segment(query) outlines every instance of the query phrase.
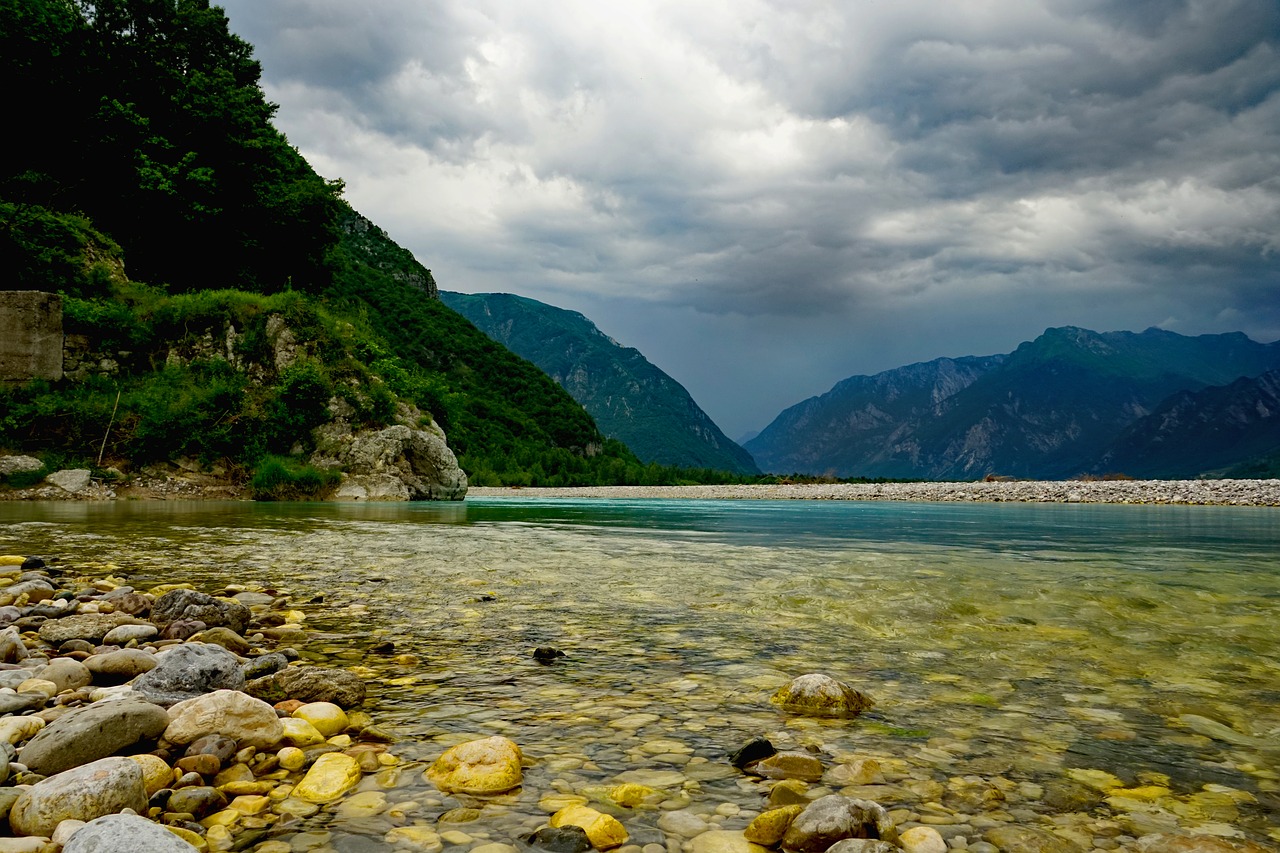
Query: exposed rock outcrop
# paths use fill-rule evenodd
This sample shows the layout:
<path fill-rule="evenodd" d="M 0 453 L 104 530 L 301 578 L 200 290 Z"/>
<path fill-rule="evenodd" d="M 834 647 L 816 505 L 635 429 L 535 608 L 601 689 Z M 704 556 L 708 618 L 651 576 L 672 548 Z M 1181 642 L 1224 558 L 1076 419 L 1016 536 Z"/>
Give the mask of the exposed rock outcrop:
<path fill-rule="evenodd" d="M 412 428 L 405 422 L 421 424 L 425 419 L 415 410 L 402 406 L 398 424 L 383 429 L 353 432 L 344 422 L 336 421 L 316 430 L 317 449 L 311 460 L 317 466 L 344 470 L 346 474 L 333 498 L 342 501 L 462 500 L 467 492 L 467 478 L 447 444 L 443 431 L 432 422 Z"/>

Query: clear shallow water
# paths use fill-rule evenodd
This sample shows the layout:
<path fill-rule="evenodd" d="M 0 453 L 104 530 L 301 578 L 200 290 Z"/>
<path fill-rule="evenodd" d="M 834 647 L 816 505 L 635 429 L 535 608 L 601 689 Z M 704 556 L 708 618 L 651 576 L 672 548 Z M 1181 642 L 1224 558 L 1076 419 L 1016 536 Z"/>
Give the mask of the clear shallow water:
<path fill-rule="evenodd" d="M 301 603 L 323 594 L 324 604 L 305 607 L 320 635 L 301 650 L 357 668 L 371 680 L 370 712 L 401 737 L 394 752 L 412 761 L 433 759 L 445 747 L 470 737 L 501 733 L 519 743 L 532 763 L 519 793 L 479 803 L 442 797 L 421 782 L 419 766 L 385 782 L 408 817 L 347 818 L 327 812 L 308 819 L 307 828 L 374 837 L 396 821 L 429 822 L 458 805 L 482 806 L 479 819 L 454 826 L 478 842 L 506 840 L 546 820 L 538 801 L 552 791 L 599 797 L 601 788 L 634 778 L 667 792 L 664 808 L 684 807 L 738 830 L 761 808 L 767 785 L 729 769 L 724 754 L 760 734 L 781 746 L 812 747 L 831 767 L 854 757 L 875 757 L 884 770 L 868 788 L 846 789 L 876 799 L 905 817 L 974 826 L 973 841 L 988 822 L 1032 823 L 1065 811 L 1039 793 L 1082 769 L 1112 772 L 1127 786 L 1162 781 L 1173 793 L 1148 808 L 1102 803 L 1069 814 L 1083 844 L 1170 827 L 1275 839 L 1280 809 L 1280 511 L 1263 508 L 805 502 L 502 500 L 445 505 L 0 504 L 0 551 L 59 555 L 72 564 L 111 563 L 136 586 L 189 578 L 205 589 L 233 581 L 287 590 Z M 855 721 L 820 721 L 786 715 L 768 705 L 769 694 L 789 676 L 824 671 L 876 697 L 875 711 Z M 616 810 L 637 843 L 672 841 L 656 824 L 663 810 Z M 528 657 L 538 644 L 562 647 L 569 657 L 545 668 Z M 388 638 L 418 661 L 407 665 L 366 650 Z"/>

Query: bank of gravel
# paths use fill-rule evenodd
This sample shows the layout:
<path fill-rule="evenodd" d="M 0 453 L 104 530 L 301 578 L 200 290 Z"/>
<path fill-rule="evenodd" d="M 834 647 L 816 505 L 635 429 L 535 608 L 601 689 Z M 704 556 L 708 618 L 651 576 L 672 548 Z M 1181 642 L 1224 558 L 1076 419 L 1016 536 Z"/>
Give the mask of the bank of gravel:
<path fill-rule="evenodd" d="M 500 488 L 472 487 L 468 497 L 644 499 L 789 500 L 823 500 L 943 502 L 1005 502 L 1280 506 L 1280 479 L 1256 480 L 1229 480 L 1036 481 L 845 484 L 714 485 L 702 486 L 617 486 L 570 488 Z"/>

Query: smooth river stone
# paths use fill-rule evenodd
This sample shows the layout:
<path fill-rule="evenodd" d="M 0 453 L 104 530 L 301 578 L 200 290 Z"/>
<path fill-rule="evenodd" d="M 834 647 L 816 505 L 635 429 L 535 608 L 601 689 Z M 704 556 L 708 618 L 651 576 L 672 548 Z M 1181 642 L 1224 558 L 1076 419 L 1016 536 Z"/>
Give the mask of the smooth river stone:
<path fill-rule="evenodd" d="M 1075 842 L 1047 831 L 1027 827 L 1013 826 L 1005 826 L 993 829 L 985 833 L 984 839 L 999 848 L 1004 853 L 1084 853 L 1084 848 Z"/>
<path fill-rule="evenodd" d="M 78 690 L 89 685 L 92 680 L 92 674 L 82 662 L 69 658 L 56 658 L 39 672 L 40 678 L 53 682 L 57 687 L 57 693 L 66 690 Z"/>
<path fill-rule="evenodd" d="M 1146 835 L 1139 839 L 1135 846 L 1139 853 L 1273 853 L 1272 849 L 1248 840 L 1235 838 L 1230 839 L 1204 835 L 1190 836 L 1167 833 Z"/>
<path fill-rule="evenodd" d="M 48 776 L 112 755 L 144 740 L 157 739 L 170 724 L 169 714 L 161 707 L 139 699 L 126 698 L 120 700 L 95 704 L 70 710 L 42 729 L 21 749 L 21 761 L 33 771 Z"/>
<path fill-rule="evenodd" d="M 169 710 L 171 722 L 164 734 L 165 739 L 176 744 L 187 744 L 204 735 L 219 734 L 236 740 L 241 747 L 251 746 L 261 749 L 267 749 L 279 743 L 285 731 L 273 708 L 260 700 L 235 690 L 219 690 L 214 692 L 175 704 Z"/>
<path fill-rule="evenodd" d="M 72 639 L 86 640 L 99 645 L 107 633 L 122 624 L 147 624 L 127 614 L 114 613 L 112 614 L 81 614 L 48 621 L 42 624 L 38 632 L 41 640 L 56 647 Z"/>
<path fill-rule="evenodd" d="M 51 836 L 60 821 L 69 819 L 90 821 L 103 815 L 117 813 L 128 807 L 140 813 L 148 807 L 141 766 L 128 758 L 111 756 L 44 779 L 20 795 L 8 816 L 15 834 Z"/>
<path fill-rule="evenodd" d="M 807 752 L 788 751 L 780 752 L 754 763 L 747 768 L 748 772 L 771 779 L 798 779 L 804 781 L 817 781 L 822 778 L 825 769 L 820 759 Z"/>
<path fill-rule="evenodd" d="M 283 741 L 296 747 L 306 747 L 325 742 L 325 738 L 311 723 L 304 719 L 294 718 L 286 718 L 280 720 L 283 730 Z"/>
<path fill-rule="evenodd" d="M 856 716 L 874 705 L 873 700 L 846 684 L 823 674 L 807 674 L 798 677 L 778 690 L 771 698 L 772 703 L 792 712 L 817 716 Z"/>
<path fill-rule="evenodd" d="M 783 848 L 794 853 L 822 853 L 836 842 L 848 838 L 878 838 L 888 841 L 896 841 L 896 829 L 883 807 L 873 802 L 849 798 L 838 794 L 832 794 L 820 798 L 811 803 L 794 819 L 784 835 L 782 842 Z"/>
<path fill-rule="evenodd" d="M 447 750 L 425 772 L 425 778 L 442 791 L 453 793 L 488 794 L 505 792 L 520 785 L 522 780 L 521 751 L 514 742 L 504 737 L 495 736 L 459 744 Z"/>
<path fill-rule="evenodd" d="M 359 783 L 362 776 L 358 761 L 350 756 L 338 752 L 321 755 L 291 793 L 293 797 L 309 802 L 320 804 L 336 800 Z"/>
<path fill-rule="evenodd" d="M 548 822 L 552 829 L 570 825 L 579 826 L 584 830 L 592 846 L 599 850 L 605 850 L 620 846 L 628 841 L 628 835 L 625 829 L 617 819 L 586 806 L 569 806 L 552 815 Z"/>
<path fill-rule="evenodd" d="M 159 634 L 159 629 L 154 625 L 149 624 L 141 625 L 131 625 L 118 626 L 107 633 L 103 639 L 103 644 L 114 645 L 124 645 L 131 641 L 136 640 L 140 642 L 154 637 Z"/>
<path fill-rule="evenodd" d="M 122 649 L 117 651 L 91 656 L 83 662 L 92 675 L 95 683 L 102 685 L 116 685 L 130 680 L 155 668 L 158 662 L 156 655 L 139 649 Z"/>
<path fill-rule="evenodd" d="M 191 643 L 169 649 L 158 655 L 156 667 L 140 676 L 132 682 L 133 689 L 155 703 L 167 706 L 218 690 L 239 691 L 246 683 L 238 658 L 220 646 Z"/>
<path fill-rule="evenodd" d="M 796 804 L 767 810 L 755 817 L 742 833 L 748 841 L 768 847 L 776 846 L 782 839 L 793 820 L 806 808 L 805 804 Z"/>
<path fill-rule="evenodd" d="M 336 735 L 347 729 L 350 724 L 349 717 L 341 707 L 331 702 L 310 702 L 298 708 L 292 713 L 293 717 L 307 721 L 325 738 Z"/>
<path fill-rule="evenodd" d="M 113 814 L 94 819 L 78 830 L 64 846 L 62 853 L 193 853 L 197 848 L 180 838 L 173 832 L 151 821 L 137 815 Z"/>
<path fill-rule="evenodd" d="M 946 853 L 948 846 L 946 842 L 937 830 L 927 826 L 917 826 L 903 831 L 898 839 L 899 846 L 907 853 Z"/>
<path fill-rule="evenodd" d="M 769 853 L 768 849 L 760 845 L 748 841 L 741 831 L 713 830 L 704 833 L 693 839 L 690 845 L 690 853 Z"/>

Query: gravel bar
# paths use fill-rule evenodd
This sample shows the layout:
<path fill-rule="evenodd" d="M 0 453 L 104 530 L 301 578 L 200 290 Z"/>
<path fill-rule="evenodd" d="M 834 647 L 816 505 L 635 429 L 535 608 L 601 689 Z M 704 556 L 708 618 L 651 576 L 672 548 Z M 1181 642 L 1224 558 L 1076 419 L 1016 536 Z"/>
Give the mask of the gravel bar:
<path fill-rule="evenodd" d="M 505 487 L 471 487 L 468 497 L 643 499 L 795 500 L 889 500 L 923 502 L 1012 502 L 1280 506 L 1280 479 L 1254 480 L 1226 480 L 1039 481 L 975 482 L 942 482 L 858 484 L 700 485 L 696 486 L 614 486 L 562 488 Z"/>

